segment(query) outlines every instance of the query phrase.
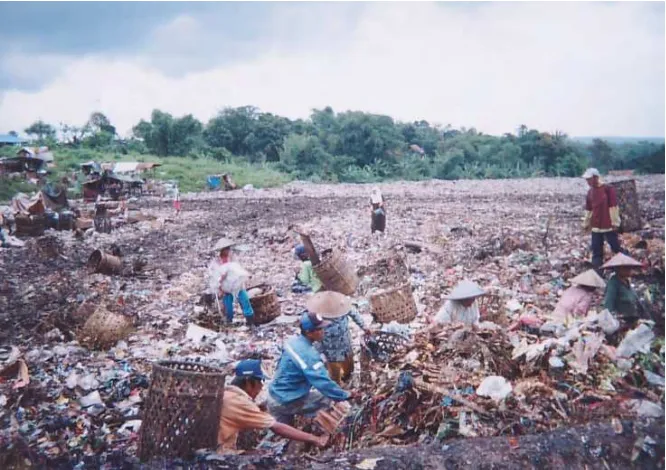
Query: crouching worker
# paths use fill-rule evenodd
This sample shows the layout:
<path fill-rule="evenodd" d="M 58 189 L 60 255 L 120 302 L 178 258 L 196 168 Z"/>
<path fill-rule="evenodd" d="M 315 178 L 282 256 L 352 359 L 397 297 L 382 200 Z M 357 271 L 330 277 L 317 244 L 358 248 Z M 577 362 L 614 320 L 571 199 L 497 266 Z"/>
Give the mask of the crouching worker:
<path fill-rule="evenodd" d="M 631 276 L 635 270 L 639 270 L 643 267 L 642 263 L 622 253 L 618 253 L 606 263 L 602 267 L 602 269 L 610 269 L 614 271 L 607 284 L 604 299 L 604 307 L 617 316 L 621 323 L 620 332 L 622 333 L 635 327 L 637 323 L 645 314 L 644 309 L 637 294 L 633 289 L 631 283 Z"/>
<path fill-rule="evenodd" d="M 234 299 L 237 298 L 247 322 L 251 326 L 254 322 L 254 312 L 249 300 L 249 296 L 245 288 L 245 282 L 249 274 L 242 267 L 239 263 L 232 261 L 232 254 L 231 249 L 234 243 L 228 239 L 222 238 L 217 243 L 213 250 L 218 254 L 211 262 L 208 268 L 209 289 L 216 299 L 217 305 L 219 309 L 219 299 L 222 297 L 227 322 L 232 323 L 234 314 Z"/>
<path fill-rule="evenodd" d="M 315 273 L 311 262 L 305 249 L 304 245 L 300 244 L 296 246 L 294 251 L 296 256 L 302 263 L 300 269 L 297 271 L 296 278 L 292 284 L 292 292 L 296 293 L 317 292 L 321 289 L 322 284 L 316 273 Z"/>
<path fill-rule="evenodd" d="M 300 323 L 301 334 L 287 340 L 284 345 L 282 354 L 278 362 L 276 374 L 269 388 L 268 411 L 280 422 L 291 424 L 295 415 L 314 417 L 318 411 L 329 409 L 334 402 L 346 401 L 352 397 L 351 393 L 342 389 L 331 379 L 319 353 L 312 344 L 316 342 L 321 342 L 324 336 L 324 328 L 330 324 L 320 316 L 307 311 L 301 318 Z"/>
<path fill-rule="evenodd" d="M 243 360 L 238 363 L 235 369 L 235 376 L 231 384 L 225 388 L 221 412 L 220 426 L 218 433 L 218 452 L 223 453 L 235 452 L 239 431 L 269 429 L 274 433 L 291 440 L 313 444 L 320 447 L 326 446 L 328 436 L 318 436 L 298 430 L 286 424 L 277 422 L 275 418 L 267 413 L 262 411 L 254 401 L 261 391 L 265 377 L 261 368 L 261 360 Z"/>
<path fill-rule="evenodd" d="M 327 360 L 327 369 L 332 380 L 339 384 L 349 379 L 354 369 L 354 361 L 351 335 L 349 328 L 349 317 L 367 334 L 371 332 L 365 325 L 359 313 L 352 307 L 350 299 L 345 295 L 335 292 L 321 292 L 311 297 L 306 304 L 309 312 L 321 315 L 326 320 L 330 320 L 330 325 L 324 329 L 324 337 L 321 343 L 321 349 Z"/>
<path fill-rule="evenodd" d="M 586 316 L 591 304 L 596 290 L 606 288 L 606 283 L 592 268 L 578 275 L 570 280 L 572 286 L 564 291 L 555 308 L 553 316 L 556 320 L 563 321 L 570 317 L 581 317 Z"/>
<path fill-rule="evenodd" d="M 447 301 L 436 315 L 434 319 L 434 324 L 457 323 L 463 323 L 467 325 L 478 325 L 480 320 L 480 315 L 478 305 L 476 299 L 481 296 L 485 295 L 485 291 L 475 283 L 467 280 L 463 280 L 456 285 L 451 294 L 446 297 Z"/>

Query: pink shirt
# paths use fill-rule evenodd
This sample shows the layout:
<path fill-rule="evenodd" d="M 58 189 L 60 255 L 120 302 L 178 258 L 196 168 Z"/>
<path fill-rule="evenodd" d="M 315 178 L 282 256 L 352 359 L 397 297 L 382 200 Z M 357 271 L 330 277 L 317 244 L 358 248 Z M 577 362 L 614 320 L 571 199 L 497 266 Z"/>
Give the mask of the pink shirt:
<path fill-rule="evenodd" d="M 553 313 L 553 316 L 560 318 L 564 318 L 569 315 L 580 316 L 585 316 L 587 313 L 591 304 L 593 293 L 587 291 L 581 287 L 575 285 L 567 289 L 566 289 L 557 304 Z"/>

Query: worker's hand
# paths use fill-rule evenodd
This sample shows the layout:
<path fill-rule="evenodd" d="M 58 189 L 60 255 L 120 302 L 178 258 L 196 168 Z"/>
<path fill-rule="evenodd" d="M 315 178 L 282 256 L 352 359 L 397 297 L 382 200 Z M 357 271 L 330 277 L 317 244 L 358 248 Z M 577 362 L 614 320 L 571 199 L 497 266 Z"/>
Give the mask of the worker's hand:
<path fill-rule="evenodd" d="M 361 398 L 362 398 L 361 392 L 359 391 L 349 391 L 350 393 L 350 395 L 347 401 L 357 400 Z"/>
<path fill-rule="evenodd" d="M 366 327 L 363 331 L 366 336 L 368 336 L 372 335 L 372 331 L 371 329 Z"/>
<path fill-rule="evenodd" d="M 322 448 L 326 446 L 328 442 L 329 438 L 329 435 L 323 435 L 321 436 L 313 436 L 311 443 L 316 446 Z"/>

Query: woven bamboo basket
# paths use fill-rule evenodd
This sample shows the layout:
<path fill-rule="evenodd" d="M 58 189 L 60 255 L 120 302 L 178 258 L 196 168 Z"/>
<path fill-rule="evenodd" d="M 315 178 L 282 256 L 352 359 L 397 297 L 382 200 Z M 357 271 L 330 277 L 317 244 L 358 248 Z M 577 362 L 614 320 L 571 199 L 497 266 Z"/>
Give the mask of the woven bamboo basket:
<path fill-rule="evenodd" d="M 173 361 L 161 361 L 153 365 L 152 380 L 143 412 L 143 422 L 141 428 L 138 455 L 143 462 L 155 457 L 164 457 L 190 459 L 197 449 L 209 449 L 216 448 L 225 380 L 225 371 L 219 368 L 195 362 Z"/>
<path fill-rule="evenodd" d="M 93 314 L 89 316 L 79 334 L 79 342 L 89 347 L 100 349 L 105 349 L 113 346 L 119 341 L 127 337 L 132 329 L 132 321 L 128 316 L 108 310 L 102 304 Z"/>
<path fill-rule="evenodd" d="M 616 191 L 621 220 L 620 233 L 640 230 L 643 226 L 636 187 L 635 179 L 625 180 L 609 183 Z"/>
<path fill-rule="evenodd" d="M 18 235 L 39 236 L 43 235 L 48 225 L 48 217 L 44 214 L 39 215 L 31 215 L 27 216 L 23 215 L 17 215 L 15 218 L 16 228 L 16 232 Z"/>
<path fill-rule="evenodd" d="M 353 295 L 360 282 L 353 266 L 344 256 L 340 251 L 333 249 L 329 249 L 322 252 L 322 261 L 313 268 L 323 285 L 325 290 L 334 291 L 347 295 Z"/>
<path fill-rule="evenodd" d="M 408 282 L 399 286 L 381 291 L 370 296 L 370 302 L 372 313 L 376 321 L 382 323 L 387 323 L 393 321 L 400 323 L 408 323 L 416 317 L 417 313 L 417 307 L 413 297 L 410 283 Z"/>
<path fill-rule="evenodd" d="M 254 311 L 254 320 L 255 324 L 265 324 L 275 319 L 281 314 L 280 305 L 277 295 L 274 288 L 265 284 L 262 284 L 251 287 L 248 291 L 259 288 L 264 292 L 249 299 Z"/>

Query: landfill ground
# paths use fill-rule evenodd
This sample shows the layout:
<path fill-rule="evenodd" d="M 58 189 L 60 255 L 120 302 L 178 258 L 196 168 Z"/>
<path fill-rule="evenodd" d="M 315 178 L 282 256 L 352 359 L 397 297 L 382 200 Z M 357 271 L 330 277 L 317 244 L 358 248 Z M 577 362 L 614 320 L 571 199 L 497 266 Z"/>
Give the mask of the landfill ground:
<path fill-rule="evenodd" d="M 283 339 L 293 333 L 307 295 L 291 293 L 290 287 L 299 264 L 292 252 L 299 239 L 292 227 L 307 227 L 317 249 L 339 248 L 362 275 L 354 301 L 368 323 L 371 319 L 368 295 L 373 292 L 372 264 L 397 252 L 406 262 L 419 315 L 411 324 L 411 344 L 391 361 L 374 360 L 362 367 L 358 363 L 359 330 L 352 325 L 358 364 L 350 386 L 365 392 L 327 452 L 372 452 L 379 458 L 383 446 L 457 445 L 458 439 L 512 439 L 595 422 L 617 427 L 621 419 L 657 419 L 656 449 L 647 431 L 636 432 L 631 446 L 628 439 L 607 443 L 606 452 L 624 459 L 603 459 L 604 446 L 575 463 L 592 468 L 663 468 L 663 426 L 664 176 L 636 177 L 644 230 L 621 235 L 626 249 L 648 266 L 634 281 L 637 292 L 648 299 L 655 338 L 639 353 L 618 361 L 608 339 L 591 325 L 578 325 L 566 342 L 540 347 L 551 335 L 527 327 L 509 328 L 523 315 L 544 319 L 551 312 L 569 279 L 587 268 L 589 236 L 580 230 L 586 187 L 583 179 L 495 180 L 380 184 L 387 207 L 387 232 L 370 235 L 369 185 L 319 185 L 297 182 L 273 190 L 256 189 L 184 195 L 178 217 L 167 200 L 146 197 L 131 203 L 129 220 L 119 215 L 112 233 L 47 232 L 60 244 L 55 256 L 35 239 L 25 238 L 25 247 L 0 250 L 0 340 L 22 359 L 0 376 L 0 468 L 131 468 L 135 465 L 143 407 L 147 396 L 152 362 L 161 359 L 199 359 L 223 366 L 243 357 L 262 357 L 271 373 Z M 282 315 L 276 320 L 250 331 L 237 311 L 234 326 L 221 326 L 215 307 L 201 305 L 205 272 L 214 242 L 223 235 L 238 242 L 234 256 L 253 275 L 249 284 L 269 283 L 279 292 Z M 500 326 L 476 330 L 454 327 L 428 333 L 419 332 L 443 303 L 445 294 L 464 277 L 476 281 L 492 294 L 484 319 Z M 134 330 L 124 339 L 106 348 L 84 341 L 81 331 L 85 319 L 101 306 L 130 316 Z M 272 466 L 329 468 L 340 464 L 318 457 L 320 451 L 306 449 L 307 458 L 272 446 Z M 112 276 L 90 272 L 85 264 L 95 248 L 122 254 L 123 272 Z M 513 393 L 501 403 L 473 393 L 487 376 L 502 376 L 513 386 Z M 472 468 L 511 468 L 490 456 L 502 453 L 489 444 L 486 467 L 480 457 Z M 391 468 L 434 468 L 432 462 L 395 463 Z M 217 336 L 201 338 L 192 324 L 220 331 Z M 558 354 L 566 364 L 562 371 L 549 369 L 549 359 Z M 369 461 L 362 468 L 387 468 L 385 463 Z M 554 438 L 549 448 L 569 445 Z M 466 468 L 461 461 L 441 468 Z M 592 309 L 600 311 L 601 294 Z M 536 450 L 532 465 L 540 467 Z"/>

